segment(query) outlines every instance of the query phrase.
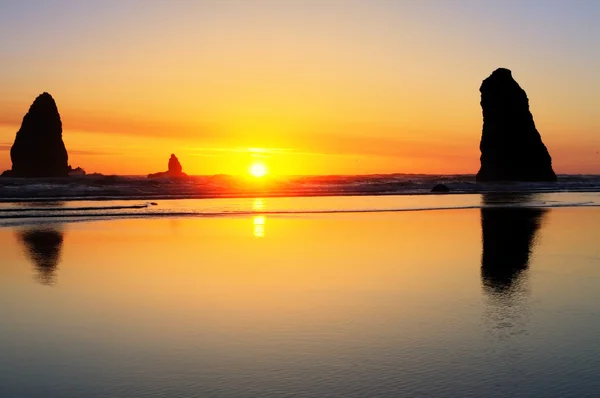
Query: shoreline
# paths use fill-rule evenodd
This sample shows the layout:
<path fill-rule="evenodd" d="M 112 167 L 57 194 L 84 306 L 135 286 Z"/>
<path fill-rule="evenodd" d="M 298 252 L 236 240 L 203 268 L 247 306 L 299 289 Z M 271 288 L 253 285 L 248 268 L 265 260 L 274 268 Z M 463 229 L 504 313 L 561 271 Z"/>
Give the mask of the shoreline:
<path fill-rule="evenodd" d="M 495 194 L 514 195 L 565 193 L 600 193 L 600 186 L 592 188 L 556 189 L 498 189 L 463 191 L 437 192 L 380 192 L 374 191 L 370 192 L 360 191 L 336 192 L 267 192 L 215 194 L 156 194 L 134 195 L 89 195 L 75 196 L 13 197 L 0 197 L 0 203 L 56 202 L 99 201 L 137 201 L 144 200 L 148 201 L 165 200 L 191 200 L 214 199 L 243 199 L 266 198 L 283 198 L 336 197 L 395 196 L 444 196 Z"/>
<path fill-rule="evenodd" d="M 547 210 L 561 208 L 600 208 L 600 196 L 598 192 L 582 192 L 578 193 L 562 192 L 532 194 L 528 192 L 502 192 L 495 195 L 466 194 L 422 195 L 397 195 L 397 199 L 390 195 L 336 195 L 322 196 L 320 200 L 305 200 L 313 197 L 306 196 L 287 200 L 282 196 L 263 203 L 263 198 L 243 197 L 238 201 L 233 198 L 213 198 L 203 202 L 197 199 L 180 200 L 172 199 L 150 203 L 128 203 L 134 199 L 117 200 L 112 204 L 107 200 L 99 204 L 88 203 L 49 201 L 45 204 L 34 201 L 10 203 L 0 206 L 0 228 L 15 226 L 140 218 L 150 219 L 159 218 L 207 218 L 248 217 L 261 218 L 258 223 L 264 223 L 264 217 L 329 216 L 345 214 L 366 214 L 420 212 L 458 210 L 483 210 L 530 209 Z"/>

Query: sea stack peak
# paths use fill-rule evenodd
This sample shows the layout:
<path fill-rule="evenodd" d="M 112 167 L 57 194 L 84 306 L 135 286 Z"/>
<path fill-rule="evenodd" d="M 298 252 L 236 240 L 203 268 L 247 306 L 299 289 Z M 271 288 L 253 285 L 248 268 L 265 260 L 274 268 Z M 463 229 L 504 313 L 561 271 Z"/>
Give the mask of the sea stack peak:
<path fill-rule="evenodd" d="M 512 77 L 512 73 L 511 70 L 506 68 L 500 67 L 501 68 L 497 68 L 492 74 L 492 75 L 496 74 L 497 75 L 507 75 Z"/>
<path fill-rule="evenodd" d="M 178 159 L 175 154 L 171 154 L 168 164 L 168 171 L 169 173 L 174 175 L 178 175 L 182 173 L 182 167 Z"/>
<path fill-rule="evenodd" d="M 58 177 L 67 176 L 69 171 L 67 150 L 62 139 L 62 124 L 56 103 L 49 93 L 44 92 L 35 99 L 24 117 L 20 128 L 16 135 L 15 140 L 10 152 L 12 163 L 12 169 L 4 174 L 15 177 Z"/>
<path fill-rule="evenodd" d="M 187 174 L 182 171 L 182 166 L 175 154 L 171 154 L 168 163 L 168 170 L 164 172 L 153 173 L 148 175 L 148 178 L 156 179 L 157 178 L 180 178 L 187 177 Z"/>
<path fill-rule="evenodd" d="M 487 78 L 483 81 L 480 88 L 483 119 L 483 130 L 480 144 L 481 156 L 481 167 L 476 178 L 478 182 L 507 181 L 556 181 L 556 176 L 552 168 L 550 155 L 537 130 L 531 113 L 529 109 L 529 100 L 525 92 L 514 79 L 510 70 L 505 68 L 498 68 Z"/>

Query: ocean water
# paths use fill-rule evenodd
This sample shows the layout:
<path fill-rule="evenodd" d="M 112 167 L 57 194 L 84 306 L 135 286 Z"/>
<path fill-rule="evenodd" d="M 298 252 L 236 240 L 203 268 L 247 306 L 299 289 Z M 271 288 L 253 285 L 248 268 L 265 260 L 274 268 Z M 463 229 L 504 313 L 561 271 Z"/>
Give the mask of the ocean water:
<path fill-rule="evenodd" d="M 600 389 L 600 231 L 600 194 L 592 192 L 524 193 L 436 195 L 157 200 L 154 206 L 139 200 L 2 203 L 0 215 L 0 397 L 467 397 L 595 397 Z"/>
<path fill-rule="evenodd" d="M 184 179 L 149 179 L 145 177 L 135 177 L 92 175 L 76 177 L 49 179 L 30 179 L 0 178 L 0 201 L 21 200 L 87 200 L 144 199 L 218 198 L 229 197 L 315 196 L 344 195 L 386 195 L 427 194 L 436 184 L 446 184 L 454 194 L 497 192 L 600 192 L 600 175 L 559 175 L 557 183 L 476 183 L 474 175 L 435 175 L 389 174 L 384 175 L 332 176 L 270 176 L 264 179 L 256 179 L 223 175 L 209 176 L 194 176 Z"/>

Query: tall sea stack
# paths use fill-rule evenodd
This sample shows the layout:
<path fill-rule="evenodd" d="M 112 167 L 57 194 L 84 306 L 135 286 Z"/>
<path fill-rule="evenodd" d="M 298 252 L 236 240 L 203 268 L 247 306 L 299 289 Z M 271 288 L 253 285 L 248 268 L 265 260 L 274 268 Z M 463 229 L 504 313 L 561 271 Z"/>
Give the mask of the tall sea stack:
<path fill-rule="evenodd" d="M 12 169 L 3 174 L 14 177 L 58 177 L 67 176 L 69 171 L 67 150 L 62 139 L 62 122 L 55 101 L 49 93 L 45 92 L 35 99 L 28 112 L 24 117 L 21 127 L 17 133 L 15 140 L 10 152 L 12 163 Z"/>
<path fill-rule="evenodd" d="M 552 168 L 550 155 L 535 126 L 532 114 L 529 109 L 529 101 L 525 92 L 513 78 L 510 69 L 499 68 L 484 80 L 480 88 L 483 117 L 483 130 L 480 144 L 481 156 L 481 167 L 475 179 L 480 182 L 505 181 L 556 181 L 557 177 Z"/>

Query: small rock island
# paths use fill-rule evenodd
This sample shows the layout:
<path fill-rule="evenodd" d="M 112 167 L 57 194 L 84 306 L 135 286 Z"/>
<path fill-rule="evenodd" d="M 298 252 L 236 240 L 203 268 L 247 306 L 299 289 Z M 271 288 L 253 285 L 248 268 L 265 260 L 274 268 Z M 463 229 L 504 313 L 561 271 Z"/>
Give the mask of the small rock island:
<path fill-rule="evenodd" d="M 170 158 L 168 162 L 168 170 L 164 172 L 153 173 L 148 175 L 148 178 L 182 178 L 187 177 L 187 174 L 182 171 L 182 167 L 178 159 L 175 154 L 171 154 Z"/>
<path fill-rule="evenodd" d="M 477 182 L 511 181 L 531 182 L 556 181 L 557 177 L 552 168 L 552 163 L 550 155 L 535 126 L 532 114 L 529 109 L 529 101 L 526 93 L 513 78 L 510 69 L 499 68 L 483 81 L 480 88 L 483 117 L 483 130 L 480 144 L 481 156 L 481 167 L 476 177 Z"/>
<path fill-rule="evenodd" d="M 10 152 L 12 164 L 12 169 L 4 172 L 2 176 L 30 178 L 35 177 L 66 177 L 71 169 L 68 164 L 68 154 L 62 138 L 62 124 L 56 103 L 49 93 L 45 92 L 36 98 L 23 120 Z"/>

